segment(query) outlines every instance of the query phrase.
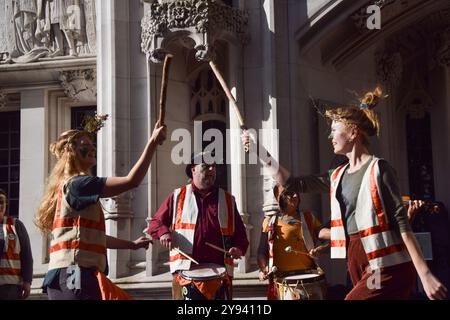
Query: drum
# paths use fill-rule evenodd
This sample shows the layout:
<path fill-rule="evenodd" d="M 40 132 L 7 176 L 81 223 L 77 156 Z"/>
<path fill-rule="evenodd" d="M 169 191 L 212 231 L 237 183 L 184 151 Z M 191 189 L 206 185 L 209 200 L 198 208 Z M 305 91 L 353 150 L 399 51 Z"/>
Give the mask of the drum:
<path fill-rule="evenodd" d="M 182 287 L 182 293 L 184 300 L 224 300 L 228 299 L 228 292 L 227 287 L 228 283 L 228 276 L 225 267 L 215 264 L 210 263 L 206 264 L 201 264 L 193 266 L 190 270 L 183 270 L 178 273 L 181 278 L 180 284 Z"/>
<path fill-rule="evenodd" d="M 300 271 L 297 273 L 291 273 L 282 277 L 277 277 L 276 282 L 278 300 L 324 300 L 326 296 L 326 280 L 324 274 L 316 270 L 310 270 L 308 271 Z"/>

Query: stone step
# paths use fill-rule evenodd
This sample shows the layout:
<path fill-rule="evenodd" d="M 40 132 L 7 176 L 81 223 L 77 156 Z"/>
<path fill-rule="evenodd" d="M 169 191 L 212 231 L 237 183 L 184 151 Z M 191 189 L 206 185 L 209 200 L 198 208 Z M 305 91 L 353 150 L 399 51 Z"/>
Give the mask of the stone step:
<path fill-rule="evenodd" d="M 151 277 L 146 277 L 144 271 L 133 276 L 119 279 L 114 279 L 113 282 L 130 294 L 137 300 L 145 300 L 149 299 L 156 300 L 162 300 L 171 299 L 171 295 L 172 277 L 170 273 L 166 273 Z M 247 274 L 236 274 L 236 278 L 233 281 L 233 285 L 234 299 L 266 299 L 266 288 L 267 284 L 260 282 L 257 278 L 257 273 L 249 273 Z M 41 288 L 43 279 L 42 277 L 33 279 L 32 291 L 29 300 L 46 300 L 47 298 L 46 294 L 43 294 Z"/>

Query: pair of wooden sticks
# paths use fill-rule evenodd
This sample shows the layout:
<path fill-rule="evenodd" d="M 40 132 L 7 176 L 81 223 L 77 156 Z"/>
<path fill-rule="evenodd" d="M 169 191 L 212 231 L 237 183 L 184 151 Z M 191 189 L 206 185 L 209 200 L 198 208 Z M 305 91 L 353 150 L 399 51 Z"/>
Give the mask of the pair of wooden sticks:
<path fill-rule="evenodd" d="M 165 109 L 167 90 L 169 69 L 170 65 L 173 55 L 169 54 L 166 54 L 164 62 L 163 69 L 160 96 L 160 101 L 159 108 L 160 106 L 159 118 L 159 122 L 162 127 L 164 125 L 165 113 Z M 234 110 L 239 122 L 241 130 L 246 130 L 247 128 L 245 125 L 244 120 L 237 105 L 236 101 L 230 90 L 227 85 L 220 71 L 215 63 L 211 60 L 209 64 L 211 68 L 222 87 L 224 91 Z M 245 152 L 249 152 L 249 144 L 245 144 Z"/>
<path fill-rule="evenodd" d="M 181 249 L 175 247 L 171 249 L 177 252 L 185 257 L 191 261 L 198 265 L 199 263 L 189 255 L 181 250 Z M 214 245 L 208 242 L 205 242 L 205 244 L 219 251 L 229 255 L 229 252 L 224 249 Z"/>

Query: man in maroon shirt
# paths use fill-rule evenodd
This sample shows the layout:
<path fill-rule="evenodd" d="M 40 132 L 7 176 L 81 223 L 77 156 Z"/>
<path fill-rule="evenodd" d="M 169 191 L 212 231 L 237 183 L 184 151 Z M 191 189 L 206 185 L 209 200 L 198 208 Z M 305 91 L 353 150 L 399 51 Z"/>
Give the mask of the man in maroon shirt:
<path fill-rule="evenodd" d="M 189 206 L 188 202 L 180 189 L 174 190 L 162 204 L 150 222 L 147 232 L 154 239 L 159 239 L 161 244 L 165 247 L 171 249 L 174 233 L 182 234 L 178 239 L 177 246 L 191 248 L 191 252 L 187 252 L 194 259 L 200 263 L 213 263 L 218 265 L 225 266 L 224 253 L 207 245 L 206 241 L 226 250 L 228 256 L 234 259 L 238 259 L 245 254 L 249 244 L 245 228 L 233 198 L 229 196 L 231 200 L 227 205 L 231 205 L 234 217 L 232 225 L 232 232 L 224 234 L 224 227 L 221 223 L 219 217 L 220 198 L 219 193 L 224 191 L 215 186 L 216 174 L 216 163 L 209 164 L 205 163 L 207 158 L 205 152 L 191 158 L 191 163 L 186 168 L 186 173 L 193 183 L 185 187 L 195 198 L 195 204 L 190 204 L 187 211 L 198 211 L 191 222 L 194 229 L 193 239 L 184 235 L 183 231 L 177 230 L 177 225 L 186 225 L 186 223 L 178 223 L 182 220 L 178 216 L 174 221 L 174 213 L 179 216 L 187 210 L 182 206 Z M 173 262 L 175 258 L 171 257 L 171 270 L 175 277 L 178 270 L 189 269 Z M 180 298 L 181 289 L 174 280 L 173 293 L 173 298 Z M 178 210 L 174 210 L 174 199 L 176 199 L 176 206 Z"/>

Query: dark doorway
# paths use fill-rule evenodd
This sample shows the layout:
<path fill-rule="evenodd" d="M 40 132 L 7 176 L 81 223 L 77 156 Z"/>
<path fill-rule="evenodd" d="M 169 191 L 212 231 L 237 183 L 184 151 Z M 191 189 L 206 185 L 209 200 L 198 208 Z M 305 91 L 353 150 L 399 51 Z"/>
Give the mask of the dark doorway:
<path fill-rule="evenodd" d="M 408 170 L 410 195 L 411 199 L 434 200 L 435 196 L 434 189 L 433 166 L 430 118 L 429 113 L 425 113 L 424 117 L 420 118 L 414 118 L 407 114 L 406 122 L 407 142 Z"/>

